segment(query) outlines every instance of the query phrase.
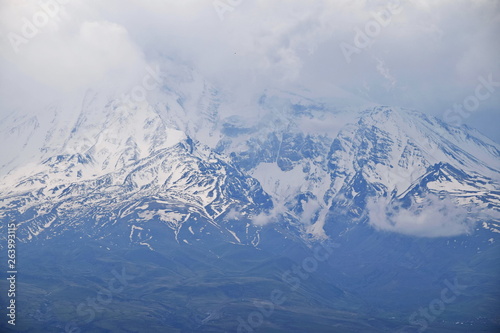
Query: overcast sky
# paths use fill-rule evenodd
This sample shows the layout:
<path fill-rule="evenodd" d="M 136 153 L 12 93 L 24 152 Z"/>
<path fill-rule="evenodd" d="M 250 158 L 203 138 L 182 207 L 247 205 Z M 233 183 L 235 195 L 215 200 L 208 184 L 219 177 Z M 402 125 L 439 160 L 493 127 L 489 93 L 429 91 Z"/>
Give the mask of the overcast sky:
<path fill-rule="evenodd" d="M 310 1 L 302 0 L 98 0 L 1 0 L 0 5 L 0 118 L 15 109 L 36 110 L 53 99 L 69 98 L 90 87 L 101 89 L 125 89 L 143 76 L 146 65 L 157 63 L 161 57 L 169 57 L 180 63 L 189 64 L 219 86 L 244 98 L 251 98 L 268 88 L 288 90 L 308 90 L 315 96 L 332 99 L 353 95 L 352 103 L 372 102 L 414 108 L 442 118 L 453 105 L 467 103 L 470 111 L 448 111 L 446 118 L 472 125 L 500 143 L 498 125 L 500 121 L 500 0 L 389 1 L 351 0 Z"/>

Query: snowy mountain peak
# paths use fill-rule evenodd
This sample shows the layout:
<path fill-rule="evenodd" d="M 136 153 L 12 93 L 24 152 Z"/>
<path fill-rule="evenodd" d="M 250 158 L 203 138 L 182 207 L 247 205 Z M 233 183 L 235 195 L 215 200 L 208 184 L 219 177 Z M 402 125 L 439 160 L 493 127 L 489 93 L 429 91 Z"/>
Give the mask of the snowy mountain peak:
<path fill-rule="evenodd" d="M 423 194 L 436 195 L 443 193 L 450 197 L 455 206 L 466 206 L 473 210 L 490 211 L 489 216 L 497 222 L 500 203 L 498 196 L 500 174 L 499 145 L 476 132 L 463 128 L 450 127 L 437 119 L 418 112 L 398 108 L 378 107 L 362 113 L 358 122 L 345 127 L 334 140 L 329 155 L 329 167 L 332 173 L 332 182 L 333 208 L 338 214 L 352 210 L 354 217 L 362 217 L 367 203 L 377 198 L 388 197 L 394 201 L 408 200 L 417 204 Z"/>
<path fill-rule="evenodd" d="M 445 193 L 458 205 L 500 212 L 498 188 L 500 146 L 471 129 L 451 127 L 435 118 L 413 110 L 384 106 L 374 107 L 357 113 L 340 111 L 294 94 L 268 94 L 261 98 L 256 113 L 263 116 L 226 113 L 223 99 L 208 83 L 192 79 L 198 93 L 188 97 L 169 90 L 153 96 L 151 100 L 128 105 L 122 97 L 111 97 L 89 92 L 74 117 L 59 118 L 55 115 L 47 122 L 24 119 L 21 127 L 14 121 L 28 147 L 41 136 L 37 158 L 3 177 L 1 200 L 10 207 L 12 214 L 46 215 L 46 205 L 55 216 L 67 215 L 81 203 L 80 197 L 88 197 L 89 204 L 109 206 L 109 211 L 90 214 L 109 216 L 104 224 L 113 224 L 117 217 L 113 210 L 122 210 L 134 200 L 155 201 L 132 208 L 130 227 L 149 235 L 147 226 L 132 223 L 157 216 L 161 222 L 166 211 L 174 214 L 176 223 L 167 223 L 177 236 L 184 226 L 193 227 L 205 221 L 237 243 L 256 242 L 259 227 L 270 222 L 286 221 L 289 229 L 306 239 L 327 239 L 336 218 L 359 221 L 368 216 L 372 201 L 382 198 L 389 200 L 388 205 L 401 201 L 417 203 L 423 195 Z M 45 224 L 32 217 L 26 223 L 26 237 L 34 237 L 46 229 Z M 113 201 L 112 197 L 125 198 L 123 203 Z M 156 207 L 152 216 L 145 207 Z M 57 219 L 51 224 L 64 228 Z M 54 114 L 60 112 L 59 108 L 52 107 Z"/>

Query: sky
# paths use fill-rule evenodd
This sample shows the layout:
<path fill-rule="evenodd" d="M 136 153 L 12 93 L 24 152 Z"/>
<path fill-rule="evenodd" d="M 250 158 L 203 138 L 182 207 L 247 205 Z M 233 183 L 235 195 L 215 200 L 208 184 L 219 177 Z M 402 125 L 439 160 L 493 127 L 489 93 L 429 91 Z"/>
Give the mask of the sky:
<path fill-rule="evenodd" d="M 42 106 L 54 101 L 74 98 L 90 88 L 104 90 L 126 90 L 141 80 L 148 66 L 153 67 L 166 57 L 194 68 L 209 80 L 242 101 L 254 100 L 267 89 L 294 91 L 307 91 L 310 96 L 359 106 L 368 103 L 399 106 L 416 109 L 436 116 L 456 125 L 465 124 L 475 127 L 499 143 L 500 135 L 497 129 L 500 122 L 500 2 L 496 0 L 387 1 L 367 0 L 272 0 L 184 0 L 180 1 L 140 0 L 2 0 L 0 4 L 0 120 L 15 110 L 43 113 Z"/>

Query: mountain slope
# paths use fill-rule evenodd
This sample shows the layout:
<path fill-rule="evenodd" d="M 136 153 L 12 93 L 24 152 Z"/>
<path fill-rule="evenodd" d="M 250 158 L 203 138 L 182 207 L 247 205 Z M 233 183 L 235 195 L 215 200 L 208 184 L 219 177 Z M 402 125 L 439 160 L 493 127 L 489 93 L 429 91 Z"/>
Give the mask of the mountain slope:
<path fill-rule="evenodd" d="M 190 207 L 207 220 L 244 221 L 231 241 L 247 243 L 258 236 L 248 236 L 248 227 L 255 228 L 273 221 L 286 221 L 297 235 L 305 239 L 323 239 L 328 237 L 331 224 L 340 219 L 358 221 L 374 216 L 369 210 L 375 207 L 380 220 L 390 220 L 396 209 L 415 217 L 422 209 L 422 199 L 427 198 L 427 207 L 436 205 L 435 197 L 446 198 L 446 203 L 437 201 L 437 207 L 449 207 L 451 217 L 460 213 L 460 208 L 468 209 L 488 230 L 499 232 L 500 199 L 499 194 L 500 146 L 471 129 L 451 127 L 434 118 L 415 111 L 388 107 L 377 107 L 352 115 L 295 95 L 267 95 L 260 100 L 263 118 L 222 117 L 215 106 L 201 108 L 203 128 L 210 128 L 209 143 L 213 148 L 191 141 L 184 131 L 195 134 L 202 128 L 179 123 L 181 118 L 169 118 L 172 98 L 168 97 L 154 107 L 146 102 L 131 108 L 118 99 L 111 99 L 89 92 L 74 123 L 59 124 L 59 130 L 50 129 L 64 139 L 52 148 L 52 156 L 13 170 L 2 179 L 2 200 L 11 209 L 24 215 L 26 225 L 37 224 L 24 233 L 28 239 L 59 224 L 41 217 L 45 214 L 56 214 L 55 206 L 74 199 L 74 209 L 83 202 L 76 195 L 84 197 L 88 206 L 103 207 L 127 195 L 135 200 L 145 197 L 168 197 L 172 206 L 184 207 L 180 220 L 185 221 Z M 198 104 L 214 103 L 216 91 L 204 87 Z M 52 203 L 38 213 L 30 211 L 31 206 L 45 207 L 47 201 Z M 463 228 L 453 229 L 458 233 L 471 232 L 471 225 L 467 224 Z M 116 215 L 121 205 L 116 205 L 104 215 Z M 320 131 L 312 124 L 318 119 L 323 123 Z M 372 221 L 375 227 L 387 228 L 385 224 Z M 407 232 L 398 228 L 388 227 L 392 231 Z M 423 231 L 421 235 L 438 235 Z M 199 140 L 208 135 L 201 133 Z"/>
<path fill-rule="evenodd" d="M 136 243 L 143 243 L 153 235 L 145 224 L 149 221 L 167 226 L 173 233 L 175 240 L 188 242 L 201 241 L 207 234 L 237 243 L 258 243 L 257 228 L 248 222 L 240 221 L 240 225 L 222 224 L 224 215 L 235 209 L 243 215 L 256 215 L 272 207 L 272 202 L 255 180 L 243 174 L 223 157 L 213 152 L 206 146 L 194 142 L 181 131 L 168 127 L 158 114 L 147 105 L 133 111 L 124 107 L 114 100 L 105 103 L 102 109 L 97 107 L 104 101 L 91 100 L 81 112 L 57 154 L 42 161 L 14 170 L 3 178 L 1 202 L 5 208 L 3 218 L 18 221 L 18 236 L 23 240 L 53 237 L 65 231 L 76 229 L 100 239 L 117 233 L 127 236 Z M 178 235 L 185 232 L 185 239 L 178 240 Z M 114 230 L 117 223 L 122 225 L 119 231 Z M 100 117 L 99 113 L 103 113 L 104 121 Z"/>
<path fill-rule="evenodd" d="M 223 119 L 223 127 L 227 132 L 216 147 L 217 151 L 230 156 L 233 162 L 256 178 L 273 198 L 278 210 L 273 214 L 293 219 L 303 232 L 315 238 L 326 238 L 324 227 L 332 220 L 349 218 L 356 221 L 365 219 L 369 214 L 370 202 L 383 200 L 382 205 L 390 206 L 397 205 L 399 201 L 420 201 L 416 194 L 432 197 L 446 197 L 451 206 L 464 207 L 480 215 L 488 221 L 488 228 L 499 231 L 498 226 L 500 167 L 500 146 L 472 129 L 451 127 L 437 119 L 416 111 L 389 107 L 377 107 L 361 112 L 351 120 L 341 111 L 336 111 L 293 96 L 288 101 L 268 97 L 262 101 L 261 108 L 273 110 L 262 121 L 250 126 L 242 119 Z M 315 131 L 303 126 L 313 119 L 322 119 L 322 125 Z M 445 165 L 454 170 L 445 177 L 429 177 L 434 172 L 443 166 L 441 173 L 447 172 Z M 268 220 L 275 220 L 272 214 Z"/>

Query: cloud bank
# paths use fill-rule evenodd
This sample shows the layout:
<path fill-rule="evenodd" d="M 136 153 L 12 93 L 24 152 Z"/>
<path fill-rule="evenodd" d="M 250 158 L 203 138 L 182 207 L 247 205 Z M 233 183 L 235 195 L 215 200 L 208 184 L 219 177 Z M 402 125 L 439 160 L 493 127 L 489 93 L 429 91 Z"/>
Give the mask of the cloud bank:
<path fill-rule="evenodd" d="M 478 220 L 478 214 L 472 214 L 466 208 L 457 206 L 448 198 L 440 198 L 436 195 L 430 193 L 419 203 L 414 203 L 408 208 L 403 208 L 400 204 L 392 202 L 388 198 L 372 199 L 367 203 L 367 207 L 370 225 L 380 230 L 395 232 L 407 235 L 422 237 L 446 237 L 455 236 L 463 234 L 470 234 Z"/>
<path fill-rule="evenodd" d="M 140 80 L 146 66 L 167 57 L 195 68 L 213 82 L 245 102 L 255 100 L 264 89 L 303 90 L 324 98 L 351 95 L 350 103 L 373 103 L 414 108 L 440 116 L 444 111 L 474 92 L 478 77 L 492 74 L 495 81 L 500 83 L 500 43 L 497 37 L 500 27 L 500 3 L 495 0 L 445 0 L 441 1 L 323 0 L 308 2 L 297 0 L 244 0 L 124 1 L 70 0 L 5 0 L 0 3 L 0 100 L 0 116 L 31 103 L 70 96 L 89 88 L 126 90 Z M 499 92 L 481 104 L 479 109 L 467 121 L 494 135 L 492 117 L 498 117 Z M 341 47 L 343 43 L 358 48 L 348 63 Z"/>

